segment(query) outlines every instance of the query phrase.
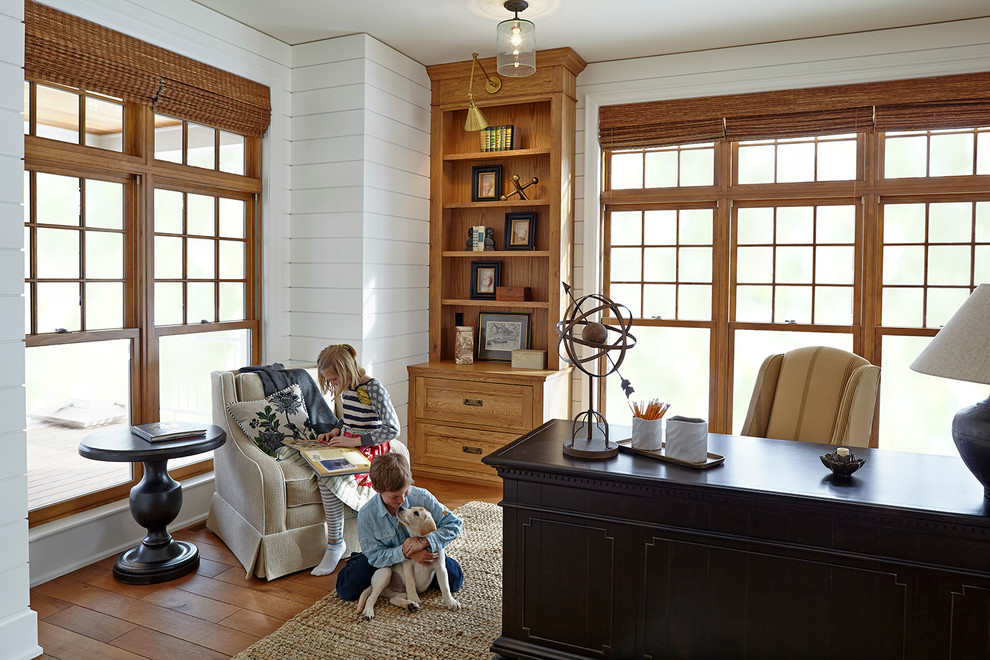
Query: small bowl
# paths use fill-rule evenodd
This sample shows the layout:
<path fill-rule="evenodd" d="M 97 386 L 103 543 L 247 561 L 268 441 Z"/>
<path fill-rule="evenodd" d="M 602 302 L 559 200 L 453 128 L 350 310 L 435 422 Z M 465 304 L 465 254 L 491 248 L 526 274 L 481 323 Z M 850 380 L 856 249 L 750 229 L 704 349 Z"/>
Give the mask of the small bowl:
<path fill-rule="evenodd" d="M 822 463 L 832 471 L 835 476 L 842 477 L 849 477 L 865 463 L 865 459 L 858 459 L 852 453 L 844 457 L 834 453 L 828 453 L 820 457 Z"/>

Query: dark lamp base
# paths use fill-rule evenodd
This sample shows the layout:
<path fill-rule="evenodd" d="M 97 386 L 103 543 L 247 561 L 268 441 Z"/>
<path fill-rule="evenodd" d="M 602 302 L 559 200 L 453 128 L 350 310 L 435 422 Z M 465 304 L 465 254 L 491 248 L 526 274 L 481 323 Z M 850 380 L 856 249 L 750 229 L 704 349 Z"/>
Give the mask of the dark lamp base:
<path fill-rule="evenodd" d="M 990 500 L 990 397 L 980 402 L 962 409 L 955 415 L 952 425 L 952 434 L 953 440 L 964 463 L 984 487 L 984 496 Z"/>

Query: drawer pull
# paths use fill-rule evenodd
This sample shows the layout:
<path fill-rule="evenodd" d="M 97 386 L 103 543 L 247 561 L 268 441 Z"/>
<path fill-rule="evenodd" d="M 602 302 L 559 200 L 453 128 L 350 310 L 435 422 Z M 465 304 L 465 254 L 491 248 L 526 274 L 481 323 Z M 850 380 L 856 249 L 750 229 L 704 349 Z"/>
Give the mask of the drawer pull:
<path fill-rule="evenodd" d="M 479 399 L 463 399 L 463 405 L 468 406 L 480 407 L 483 406 L 483 401 Z"/>
<path fill-rule="evenodd" d="M 475 454 L 482 454 L 482 448 L 476 447 L 462 446 L 462 450 L 464 453 Z"/>

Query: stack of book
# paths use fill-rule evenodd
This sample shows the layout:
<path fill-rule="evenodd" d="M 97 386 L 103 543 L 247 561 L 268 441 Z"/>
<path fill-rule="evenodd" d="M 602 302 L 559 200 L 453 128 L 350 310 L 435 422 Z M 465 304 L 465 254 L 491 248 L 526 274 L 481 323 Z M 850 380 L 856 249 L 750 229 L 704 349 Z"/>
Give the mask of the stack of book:
<path fill-rule="evenodd" d="M 181 422 L 155 422 L 137 425 L 133 425 L 131 429 L 132 433 L 150 442 L 172 441 L 193 438 L 204 437 L 207 430 L 205 426 L 201 424 Z"/>
<path fill-rule="evenodd" d="M 502 125 L 500 126 L 490 126 L 480 131 L 481 147 L 481 152 L 504 151 L 513 149 L 514 131 L 514 125 Z"/>
<path fill-rule="evenodd" d="M 470 247 L 470 251 L 484 251 L 485 247 L 485 231 L 486 227 L 481 225 L 476 226 L 469 227 Z"/>

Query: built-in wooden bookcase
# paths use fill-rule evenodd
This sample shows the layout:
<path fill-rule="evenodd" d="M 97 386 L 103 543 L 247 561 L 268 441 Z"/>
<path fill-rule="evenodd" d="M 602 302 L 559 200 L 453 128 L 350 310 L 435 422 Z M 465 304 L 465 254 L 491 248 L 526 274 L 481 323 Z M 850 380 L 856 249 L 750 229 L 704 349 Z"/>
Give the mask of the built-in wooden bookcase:
<path fill-rule="evenodd" d="M 474 98 L 491 126 L 514 126 L 513 150 L 482 152 L 480 133 L 465 131 L 471 61 L 427 67 L 432 84 L 429 363 L 410 366 L 409 440 L 415 472 L 480 481 L 496 481 L 495 472 L 480 462 L 481 457 L 548 419 L 569 416 L 569 366 L 558 357 L 556 327 L 569 303 L 561 283 L 573 283 L 573 221 L 576 78 L 586 63 L 570 48 L 538 52 L 536 73 L 526 78 L 501 78 L 502 88 L 495 94 L 487 93 L 481 67 L 475 67 Z M 512 369 L 508 362 L 477 361 L 472 365 L 454 364 L 454 332 L 456 315 L 463 314 L 464 324 L 477 328 L 480 311 L 530 315 L 530 348 L 548 352 L 545 370 Z M 529 288 L 529 298 L 524 301 L 475 300 L 471 298 L 471 269 L 474 261 L 501 261 L 501 286 Z M 500 195 L 514 190 L 510 177 L 516 173 L 523 184 L 536 177 L 539 181 L 525 189 L 527 200 L 515 195 L 506 200 L 472 202 L 472 171 L 475 166 L 501 165 Z M 505 215 L 514 212 L 535 212 L 534 250 L 506 250 Z M 478 224 L 494 228 L 495 251 L 467 251 L 468 229 Z M 480 60 L 486 72 L 495 75 L 495 59 Z"/>

